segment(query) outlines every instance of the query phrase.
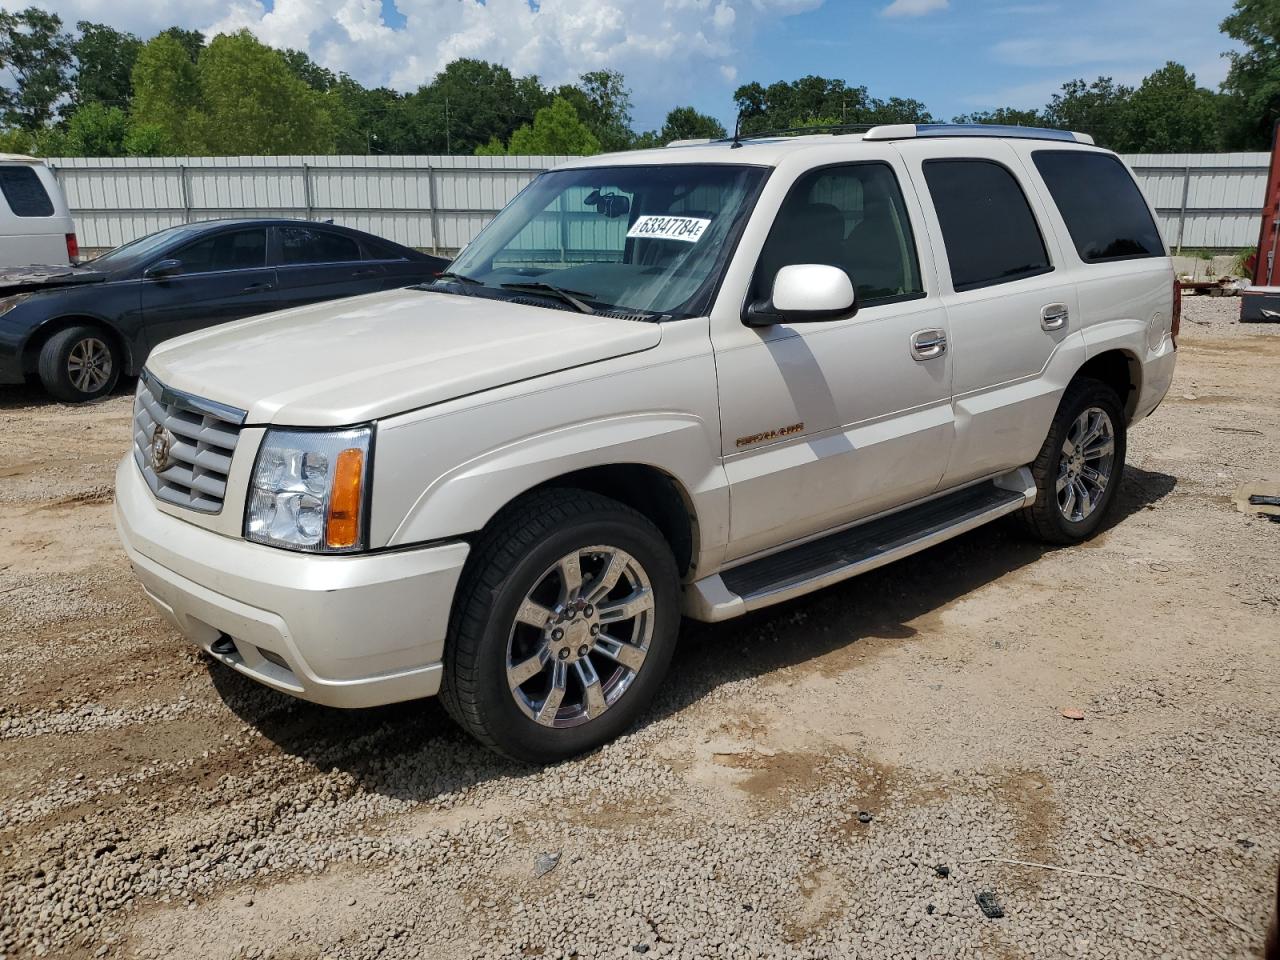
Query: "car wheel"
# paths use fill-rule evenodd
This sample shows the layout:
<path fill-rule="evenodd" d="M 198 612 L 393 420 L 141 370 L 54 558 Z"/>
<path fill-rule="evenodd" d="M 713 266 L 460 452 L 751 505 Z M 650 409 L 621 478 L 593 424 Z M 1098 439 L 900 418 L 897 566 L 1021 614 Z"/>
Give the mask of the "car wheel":
<path fill-rule="evenodd" d="M 110 337 L 97 328 L 85 326 L 75 326 L 54 334 L 42 347 L 38 359 L 38 373 L 44 388 L 57 399 L 72 403 L 88 402 L 107 395 L 114 388 L 120 377 L 121 358 Z"/>
<path fill-rule="evenodd" d="M 552 762 L 581 753 L 614 738 L 631 726 L 653 699 L 669 665 L 680 625 L 678 575 L 673 555 L 659 531 L 643 515 L 611 499 L 587 491 L 556 489 L 529 496 L 498 516 L 474 548 L 455 604 L 444 660 L 442 702 L 453 717 L 480 741 L 510 758 L 537 763 Z"/>
<path fill-rule="evenodd" d="M 1037 501 L 1020 515 L 1029 532 L 1047 543 L 1071 544 L 1086 540 L 1098 531 L 1112 508 L 1124 468 L 1126 448 L 1126 423 L 1119 398 L 1112 388 L 1097 380 L 1084 378 L 1074 381 L 1066 390 L 1039 456 L 1031 466 L 1037 489 Z"/>

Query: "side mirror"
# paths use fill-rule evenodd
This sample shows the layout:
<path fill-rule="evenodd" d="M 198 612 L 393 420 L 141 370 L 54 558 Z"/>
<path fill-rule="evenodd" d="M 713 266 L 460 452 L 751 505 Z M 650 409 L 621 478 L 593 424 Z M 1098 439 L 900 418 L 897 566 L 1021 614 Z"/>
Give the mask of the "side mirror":
<path fill-rule="evenodd" d="M 817 322 L 850 317 L 856 313 L 857 307 L 856 291 L 848 274 L 841 268 L 824 264 L 793 264 L 782 267 L 775 277 L 770 298 L 750 304 L 745 311 L 744 320 L 749 326 L 767 326 L 784 323 Z"/>
<path fill-rule="evenodd" d="M 158 261 L 145 270 L 144 277 L 150 279 L 157 279 L 169 277 L 178 274 L 181 270 L 183 265 L 181 260 L 171 258 Z"/>

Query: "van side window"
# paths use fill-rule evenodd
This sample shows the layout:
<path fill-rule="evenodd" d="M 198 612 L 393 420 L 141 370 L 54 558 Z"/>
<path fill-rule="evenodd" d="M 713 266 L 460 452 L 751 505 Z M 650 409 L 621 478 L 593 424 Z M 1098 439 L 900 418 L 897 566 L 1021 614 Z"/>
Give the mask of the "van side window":
<path fill-rule="evenodd" d="M 1064 220 L 1081 259 L 1089 263 L 1148 257 L 1165 256 L 1165 246 L 1137 184 L 1119 159 L 1111 155 L 1082 151 L 1033 151 L 1032 158 Z"/>
<path fill-rule="evenodd" d="M 1 166 L 0 171 L 0 190 L 14 215 L 18 217 L 48 217 L 54 214 L 54 206 L 36 172 L 28 166 Z"/>
<path fill-rule="evenodd" d="M 928 160 L 923 165 L 924 175 L 941 227 L 955 291 L 962 292 L 1047 273 L 1052 270 L 1043 238 L 1021 186 L 1007 168 L 996 162 L 982 159 Z"/>
<path fill-rule="evenodd" d="M 784 201 L 761 254 L 753 284 L 752 300 L 768 298 L 778 270 L 785 265 L 818 263 L 841 267 L 850 277 L 857 291 L 859 305 L 867 306 L 924 296 L 915 243 L 901 191 L 892 169 L 887 164 L 873 162 L 814 170 L 798 180 Z"/>

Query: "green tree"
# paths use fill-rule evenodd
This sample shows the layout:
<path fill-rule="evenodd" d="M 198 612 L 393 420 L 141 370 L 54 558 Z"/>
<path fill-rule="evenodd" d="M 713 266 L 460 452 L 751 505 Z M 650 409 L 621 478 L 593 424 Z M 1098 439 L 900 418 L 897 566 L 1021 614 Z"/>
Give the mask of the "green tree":
<path fill-rule="evenodd" d="M 691 106 L 675 107 L 667 113 L 661 132 L 661 136 L 664 142 L 685 139 L 719 139 L 726 136 L 726 131 L 720 122 L 713 117 L 700 113 Z"/>
<path fill-rule="evenodd" d="M 327 68 L 315 63 L 305 51 L 287 49 L 280 52 L 291 72 L 312 89 L 321 92 L 330 91 L 339 81 L 339 77 Z"/>
<path fill-rule="evenodd" d="M 201 53 L 197 66 L 202 111 L 199 122 L 202 144 L 214 155 L 255 154 L 331 153 L 337 129 L 322 95 L 298 79 L 279 52 L 259 42 L 248 30 L 215 37 Z"/>
<path fill-rule="evenodd" d="M 488 142 L 477 147 L 474 152 L 474 156 L 503 156 L 508 154 L 504 145 L 496 136 L 491 138 Z"/>
<path fill-rule="evenodd" d="M 1222 87 L 1226 99 L 1224 140 L 1228 149 L 1270 150 L 1274 126 L 1280 119 L 1280 4 L 1273 0 L 1235 0 L 1232 13 L 1221 22 L 1221 30 L 1246 48 L 1242 51 L 1229 53 L 1230 69 Z"/>
<path fill-rule="evenodd" d="M 1064 84 L 1059 92 L 1054 94 L 1043 113 L 1044 122 L 1051 127 L 1091 134 L 1099 145 L 1112 147 L 1123 138 L 1123 108 L 1134 89 L 1115 83 L 1110 77 L 1098 77 L 1091 85 L 1082 79 L 1074 79 Z"/>
<path fill-rule="evenodd" d="M 1037 110 L 1002 107 L 994 110 L 975 112 L 958 116 L 953 119 L 953 123 L 988 124 L 1037 127 L 1046 125 L 1046 121 Z"/>
<path fill-rule="evenodd" d="M 741 120 L 741 132 L 748 133 L 771 129 L 800 128 L 831 124 L 927 123 L 934 121 L 922 102 L 913 99 L 894 97 L 884 100 L 872 97 L 866 86 L 849 86 L 845 81 L 810 75 L 791 82 L 778 82 L 765 87 L 756 82 L 745 84 L 735 91 L 734 98 Z"/>
<path fill-rule="evenodd" d="M 598 70 L 582 74 L 575 85 L 560 86 L 553 94 L 567 100 L 581 119 L 597 138 L 605 151 L 618 151 L 630 148 L 636 138 L 631 126 L 632 97 L 623 75 L 618 71 Z"/>
<path fill-rule="evenodd" d="M 125 155 L 126 151 L 125 143 L 129 130 L 129 118 L 125 111 L 116 106 L 109 106 L 99 101 L 80 105 L 68 119 L 63 137 L 64 141 L 60 154 L 67 156 L 115 157 Z"/>
<path fill-rule="evenodd" d="M 159 156 L 171 156 L 183 152 L 176 143 L 171 140 L 168 131 L 154 124 L 142 123 L 131 123 L 124 140 L 125 155 L 150 157 Z"/>
<path fill-rule="evenodd" d="M 200 31 L 189 30 L 174 26 L 161 31 L 157 36 L 166 37 L 175 41 L 180 45 L 192 63 L 196 62 L 205 46 L 205 37 Z"/>
<path fill-rule="evenodd" d="M 546 92 L 535 77 L 516 79 L 505 66 L 474 59 L 459 59 L 450 63 L 431 82 L 406 99 L 404 115 L 418 149 L 423 152 L 472 154 L 477 147 L 496 137 L 505 142 L 517 128 L 533 119 L 536 111 L 548 103 Z"/>
<path fill-rule="evenodd" d="M 123 108 L 127 107 L 132 95 L 131 75 L 143 42 L 135 35 L 118 31 L 107 25 L 84 21 L 77 23 L 78 36 L 72 44 L 71 51 L 76 63 L 72 101 L 78 107 L 94 102 Z"/>
<path fill-rule="evenodd" d="M 393 90 L 383 87 L 367 89 L 345 74 L 341 74 L 336 83 L 325 95 L 338 128 L 337 152 L 384 154 L 404 154 L 428 152 L 416 139 L 414 127 L 408 119 L 405 97 Z"/>
<path fill-rule="evenodd" d="M 537 111 L 532 125 L 523 125 L 512 134 L 507 150 L 509 155 L 588 155 L 600 152 L 601 144 L 589 127 L 581 120 L 570 102 L 562 97 L 556 97 L 549 106 Z"/>
<path fill-rule="evenodd" d="M 165 152 L 202 153 L 203 145 L 199 140 L 199 111 L 201 96 L 196 64 L 189 57 L 188 50 L 171 31 L 165 31 L 148 41 L 139 52 L 132 74 L 133 99 L 131 109 L 131 121 L 135 127 L 150 130 L 149 141 L 154 148 Z"/>
<path fill-rule="evenodd" d="M 1220 113 L 1217 94 L 1196 84 L 1195 77 L 1178 63 L 1170 62 L 1146 78 L 1119 109 L 1118 130 L 1113 148 L 1128 153 L 1161 153 L 1210 152 L 1218 149 L 1221 142 L 1218 124 Z"/>
<path fill-rule="evenodd" d="M 9 73 L 13 86 L 0 85 L 0 104 L 6 125 L 36 132 L 53 119 L 56 105 L 70 92 L 71 38 L 62 28 L 62 20 L 55 14 L 31 7 L 19 12 L 0 11 L 0 68 Z"/>

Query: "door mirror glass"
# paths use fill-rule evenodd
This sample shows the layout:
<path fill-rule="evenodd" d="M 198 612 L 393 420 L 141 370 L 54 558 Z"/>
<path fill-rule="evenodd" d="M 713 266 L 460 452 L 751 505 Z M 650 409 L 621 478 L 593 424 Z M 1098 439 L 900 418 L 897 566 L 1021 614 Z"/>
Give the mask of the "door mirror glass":
<path fill-rule="evenodd" d="M 150 279 L 155 279 L 169 277 L 182 272 L 183 264 L 181 260 L 173 258 L 159 260 L 153 264 L 145 271 L 144 276 Z"/>
<path fill-rule="evenodd" d="M 755 302 L 748 308 L 746 320 L 751 326 L 766 326 L 781 323 L 813 322 L 846 318 L 856 313 L 857 301 L 854 284 L 845 269 L 825 264 L 792 264 L 781 267 L 776 274 L 769 299 Z"/>

